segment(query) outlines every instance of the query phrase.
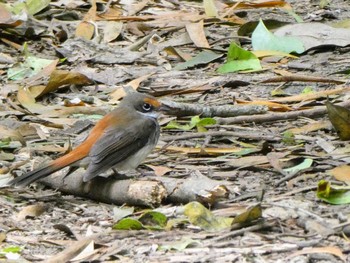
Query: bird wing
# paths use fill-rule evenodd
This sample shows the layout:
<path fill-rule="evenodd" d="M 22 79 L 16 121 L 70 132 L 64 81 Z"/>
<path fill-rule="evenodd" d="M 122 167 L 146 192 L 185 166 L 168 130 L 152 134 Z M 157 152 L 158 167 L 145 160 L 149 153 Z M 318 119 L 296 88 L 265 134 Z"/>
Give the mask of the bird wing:
<path fill-rule="evenodd" d="M 157 124 L 156 120 L 148 119 L 144 119 L 138 120 L 134 119 L 132 124 L 126 126 L 126 128 L 121 128 L 117 125 L 106 129 L 104 133 L 96 142 L 89 153 L 90 163 L 83 180 L 87 181 L 101 173 L 116 165 L 138 151 L 140 149 L 144 147 L 148 142 L 157 129 Z"/>

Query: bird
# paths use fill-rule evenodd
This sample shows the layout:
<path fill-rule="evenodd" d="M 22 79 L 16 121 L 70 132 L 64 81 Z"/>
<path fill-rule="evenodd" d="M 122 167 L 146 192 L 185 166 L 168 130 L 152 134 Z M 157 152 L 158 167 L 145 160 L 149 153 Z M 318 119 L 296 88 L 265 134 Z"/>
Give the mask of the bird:
<path fill-rule="evenodd" d="M 83 177 L 83 181 L 87 182 L 111 168 L 117 173 L 136 169 L 156 146 L 160 135 L 160 127 L 158 121 L 159 114 L 169 111 L 169 108 L 154 97 L 143 93 L 133 92 L 126 95 L 117 107 L 98 121 L 86 139 L 78 146 L 68 153 L 52 161 L 45 165 L 13 179 L 7 184 L 10 186 L 26 186 L 68 166 L 75 166 L 81 163 L 89 163 Z"/>

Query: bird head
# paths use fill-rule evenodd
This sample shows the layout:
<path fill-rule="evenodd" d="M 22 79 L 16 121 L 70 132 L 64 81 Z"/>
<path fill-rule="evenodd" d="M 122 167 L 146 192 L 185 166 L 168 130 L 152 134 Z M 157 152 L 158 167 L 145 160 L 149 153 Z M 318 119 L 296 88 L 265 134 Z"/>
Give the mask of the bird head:
<path fill-rule="evenodd" d="M 166 112 L 170 110 L 170 108 L 163 104 L 153 96 L 136 92 L 133 92 L 124 97 L 120 105 L 120 106 L 124 106 L 131 107 L 141 114 L 149 117 L 156 118 L 160 115 L 161 112 Z"/>

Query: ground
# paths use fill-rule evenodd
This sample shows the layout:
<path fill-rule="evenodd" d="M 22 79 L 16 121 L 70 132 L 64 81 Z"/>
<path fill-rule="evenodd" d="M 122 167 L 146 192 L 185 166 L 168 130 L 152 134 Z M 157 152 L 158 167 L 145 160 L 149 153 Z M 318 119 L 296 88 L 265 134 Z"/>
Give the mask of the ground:
<path fill-rule="evenodd" d="M 161 181 L 167 190 L 172 182 L 192 181 L 194 189 L 201 186 L 205 177 L 216 185 L 225 186 L 230 193 L 221 199 L 213 197 L 211 204 L 193 192 L 189 193 L 187 199 L 167 197 L 152 207 L 167 216 L 168 220 L 181 219 L 178 223 L 166 229 L 112 230 L 118 219 L 120 204 L 112 204 L 68 194 L 37 184 L 24 188 L 4 188 L 0 190 L 0 257 L 11 256 L 4 250 L 9 247 L 20 248 L 18 262 L 46 260 L 50 262 L 84 261 L 117 262 L 350 262 L 349 235 L 350 208 L 348 204 L 332 205 L 317 197 L 316 192 L 320 179 L 342 187 L 343 182 L 335 179 L 329 171 L 349 162 L 347 147 L 349 142 L 341 140 L 329 121 L 329 116 L 326 111 L 311 115 L 304 114 L 291 118 L 289 113 L 316 109 L 325 105 L 327 98 L 334 103 L 348 103 L 348 77 L 343 74 L 332 74 L 348 69 L 349 47 L 330 46 L 316 47 L 296 57 L 260 57 L 264 70 L 219 74 L 216 69 L 225 63 L 227 47 L 234 40 L 240 39 L 243 48 L 251 50 L 250 35 L 239 38 L 236 32 L 243 22 L 273 19 L 283 22 L 296 23 L 295 19 L 275 2 L 272 7 L 243 6 L 234 8 L 225 1 L 216 1 L 219 13 L 229 12 L 230 16 L 204 19 L 204 31 L 211 48 L 222 55 L 213 60 L 178 71 L 173 69 L 187 56 L 194 56 L 204 49 L 196 47 L 193 40 L 203 41 L 199 33 L 189 38 L 185 29 L 190 16 L 178 17 L 174 15 L 182 9 L 190 13 L 192 22 L 201 21 L 204 10 L 201 2 L 177 1 L 140 1 L 139 6 L 123 4 L 110 6 L 129 16 L 121 20 L 123 26 L 116 38 L 102 45 L 107 29 L 99 19 L 95 25 L 106 30 L 97 39 L 79 42 L 76 30 L 82 20 L 91 21 L 86 15 L 91 4 L 54 2 L 23 24 L 23 28 L 30 28 L 35 32 L 11 30 L 0 23 L 0 39 L 1 55 L 10 60 L 1 64 L 1 135 L 2 139 L 1 174 L 6 178 L 19 175 L 40 163 L 61 155 L 84 138 L 95 119 L 109 111 L 121 97 L 121 88 L 127 86 L 176 103 L 190 103 L 196 107 L 230 105 L 244 101 L 272 101 L 289 108 L 285 113 L 285 119 L 270 103 L 269 118 L 259 120 L 259 114 L 235 117 L 229 121 L 221 116 L 213 116 L 218 123 L 206 126 L 208 131 L 199 135 L 196 129 L 164 128 L 174 116 L 161 116 L 162 133 L 159 145 L 140 168 L 143 175 L 129 176 L 132 180 Z M 19 50 L 25 41 L 28 46 L 28 52 L 35 57 L 54 59 L 64 56 L 68 59 L 60 62 L 56 69 L 81 72 L 95 82 L 68 82 L 60 88 L 39 97 L 33 102 L 28 96 L 18 92 L 20 87 L 47 84 L 48 77 L 14 80 L 8 79 L 8 69 L 25 58 Z M 203 229 L 200 224 L 184 220 L 183 205 L 191 201 L 201 201 L 214 215 L 233 218 L 252 207 L 257 207 L 263 215 L 223 230 Z M 321 9 L 322 1 L 295 1 L 288 1 L 295 13 L 306 22 L 317 21 L 326 24 L 342 21 L 350 16 L 350 8 L 347 1 L 331 1 Z M 311 159 L 313 164 L 290 175 L 283 168 L 292 167 Z M 65 107 L 65 114 L 54 116 L 44 111 L 61 105 L 73 107 Z M 147 19 L 148 15 L 160 15 L 172 10 L 175 18 Z M 133 216 L 138 217 L 151 207 L 134 205 Z M 79 16 L 76 20 L 57 20 L 57 16 L 69 13 Z M 115 51 L 135 44 L 134 54 L 122 49 L 120 62 Z M 272 78 L 280 76 L 300 76 L 302 78 L 273 82 Z M 308 99 L 298 96 L 309 89 L 315 96 Z M 193 116 L 177 117 L 185 125 Z M 68 40 L 60 38 L 60 34 L 66 33 Z M 12 144 L 4 144 L 8 137 L 12 139 Z M 203 149 L 191 154 L 188 149 Z M 76 106 L 72 100 L 77 98 L 81 101 Z M 71 108 L 75 115 L 66 116 Z M 121 24 L 113 24 L 114 32 Z M 88 34 L 88 25 L 81 34 Z M 85 120 L 81 113 L 91 116 Z M 336 90 L 333 94 L 322 92 Z M 309 77 L 319 78 L 310 82 Z M 22 139 L 26 141 L 26 145 L 20 143 Z M 38 109 L 37 104 L 46 106 Z M 79 253 L 86 247 L 85 253 Z"/>

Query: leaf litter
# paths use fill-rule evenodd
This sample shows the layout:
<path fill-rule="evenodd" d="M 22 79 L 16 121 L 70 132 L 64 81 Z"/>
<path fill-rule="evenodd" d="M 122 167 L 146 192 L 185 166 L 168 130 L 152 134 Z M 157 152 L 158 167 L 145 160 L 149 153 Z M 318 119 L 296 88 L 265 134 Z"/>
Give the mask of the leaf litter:
<path fill-rule="evenodd" d="M 123 193 L 131 185 L 135 199 L 125 199 L 126 195 L 104 196 L 104 203 L 81 197 L 73 190 L 74 196 L 55 191 L 40 184 L 24 189 L 1 188 L 1 227 L 0 258 L 63 262 L 88 260 L 113 261 L 163 261 L 243 262 L 261 260 L 272 262 L 283 260 L 316 261 L 321 258 L 333 262 L 349 262 L 348 238 L 350 221 L 348 178 L 349 149 L 347 131 L 349 89 L 347 85 L 349 30 L 343 22 L 350 14 L 345 2 L 339 1 L 322 2 L 326 9 L 297 0 L 290 4 L 282 1 L 231 2 L 206 0 L 197 2 L 152 1 L 121 1 L 117 4 L 92 1 L 54 2 L 34 1 L 0 3 L 0 29 L 5 32 L 0 40 L 1 105 L 0 182 L 29 170 L 45 159 L 55 158 L 84 139 L 91 124 L 118 102 L 127 87 L 171 100 L 179 107 L 177 116 L 161 119 L 163 130 L 159 145 L 141 168 L 147 177 L 110 181 Z M 250 37 L 260 19 L 266 26 L 263 33 L 270 45 L 253 52 L 250 43 L 256 48 L 256 34 Z M 223 116 L 225 112 L 235 111 L 236 104 L 248 104 L 244 116 Z M 288 49 L 280 49 L 281 37 L 292 36 L 297 42 L 288 41 Z M 77 172 L 63 180 L 72 187 L 79 177 Z M 137 200 L 137 193 L 146 188 L 143 201 Z M 122 212 L 123 204 L 136 201 Z M 64 178 L 64 173 L 56 173 L 55 178 Z M 147 209 L 142 206 L 160 206 Z M 300 42 L 306 51 L 302 52 Z M 238 37 L 237 32 L 245 32 Z"/>

